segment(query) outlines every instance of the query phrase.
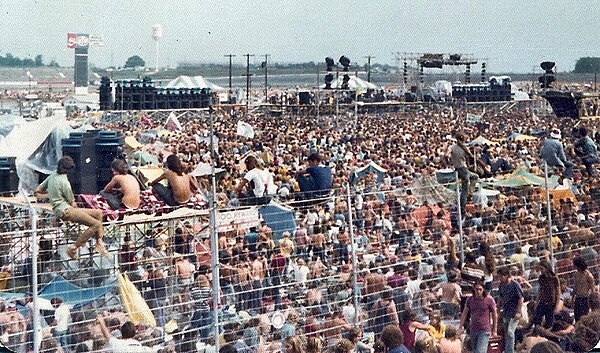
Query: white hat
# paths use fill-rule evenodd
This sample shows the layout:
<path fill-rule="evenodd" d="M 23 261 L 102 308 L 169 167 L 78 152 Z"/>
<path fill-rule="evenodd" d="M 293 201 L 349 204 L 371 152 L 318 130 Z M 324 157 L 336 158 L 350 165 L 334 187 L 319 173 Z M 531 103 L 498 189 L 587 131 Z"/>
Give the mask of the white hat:
<path fill-rule="evenodd" d="M 560 130 L 556 129 L 553 129 L 551 132 L 550 137 L 556 139 L 561 139 L 561 134 Z"/>

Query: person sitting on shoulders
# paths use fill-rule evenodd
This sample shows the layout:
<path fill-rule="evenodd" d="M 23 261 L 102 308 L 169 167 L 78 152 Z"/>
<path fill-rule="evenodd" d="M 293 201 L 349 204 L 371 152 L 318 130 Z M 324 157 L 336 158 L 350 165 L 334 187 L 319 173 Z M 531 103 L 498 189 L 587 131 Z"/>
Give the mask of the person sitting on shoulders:
<path fill-rule="evenodd" d="M 138 208 L 140 204 L 140 186 L 136 178 L 132 175 L 128 174 L 129 168 L 126 162 L 119 159 L 117 159 L 112 162 L 111 167 L 114 176 L 99 194 L 105 198 L 112 209 L 115 210 L 127 208 L 132 209 Z"/>

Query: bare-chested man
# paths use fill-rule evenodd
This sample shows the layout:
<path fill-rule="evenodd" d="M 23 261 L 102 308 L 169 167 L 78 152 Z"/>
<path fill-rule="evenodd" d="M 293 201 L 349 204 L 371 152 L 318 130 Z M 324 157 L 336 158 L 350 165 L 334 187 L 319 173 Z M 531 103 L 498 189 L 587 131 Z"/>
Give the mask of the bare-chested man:
<path fill-rule="evenodd" d="M 574 277 L 573 294 L 575 299 L 574 308 L 574 312 L 575 320 L 577 321 L 589 312 L 589 297 L 595 290 L 594 277 L 588 269 L 588 267 L 583 257 L 578 256 L 573 259 L 573 265 L 578 270 L 574 272 Z"/>
<path fill-rule="evenodd" d="M 4 328 L 4 332 L 8 335 L 8 347 L 17 351 L 21 345 L 25 342 L 26 334 L 26 321 L 24 317 L 16 308 L 16 302 L 11 300 L 5 306 L 5 303 L 0 304 L 0 325 Z"/>
<path fill-rule="evenodd" d="M 112 209 L 117 210 L 117 209 L 128 208 L 132 209 L 140 207 L 140 186 L 136 178 L 132 175 L 128 174 L 129 167 L 125 161 L 118 159 L 112 162 L 111 168 L 114 175 L 110 182 L 100 191 L 100 195 L 104 196 Z"/>
<path fill-rule="evenodd" d="M 188 202 L 195 191 L 199 189 L 195 178 L 183 172 L 183 167 L 179 158 L 175 155 L 171 155 L 167 157 L 165 165 L 167 169 L 163 173 L 163 174 L 149 184 L 154 190 L 157 195 L 166 203 L 170 206 L 176 206 Z M 166 187 L 158 182 L 164 179 L 167 179 L 169 185 Z"/>
<path fill-rule="evenodd" d="M 310 236 L 310 243 L 312 250 L 313 254 L 317 256 L 323 261 L 325 261 L 325 235 L 321 231 L 320 227 L 316 226 L 314 229 L 314 234 Z"/>

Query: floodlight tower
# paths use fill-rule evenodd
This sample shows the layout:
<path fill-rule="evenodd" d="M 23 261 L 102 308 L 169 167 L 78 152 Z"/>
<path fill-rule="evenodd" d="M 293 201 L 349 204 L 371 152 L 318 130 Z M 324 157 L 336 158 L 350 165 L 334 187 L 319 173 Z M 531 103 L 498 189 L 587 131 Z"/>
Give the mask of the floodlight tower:
<path fill-rule="evenodd" d="M 156 62 L 156 71 L 159 71 L 158 67 L 159 67 L 158 63 L 159 53 L 159 42 L 161 38 L 162 40 L 163 34 L 163 26 L 160 24 L 155 24 L 152 28 L 152 38 L 155 42 L 155 47 L 156 53 L 155 51 L 156 58 L 155 56 Z"/>

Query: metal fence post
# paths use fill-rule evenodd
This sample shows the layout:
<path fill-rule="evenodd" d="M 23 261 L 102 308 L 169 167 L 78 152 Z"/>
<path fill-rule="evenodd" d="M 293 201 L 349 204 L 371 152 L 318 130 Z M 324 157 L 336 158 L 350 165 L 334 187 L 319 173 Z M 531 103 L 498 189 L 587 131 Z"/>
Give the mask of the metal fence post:
<path fill-rule="evenodd" d="M 554 271 L 554 250 L 552 244 L 553 231 L 552 226 L 551 202 L 550 197 L 548 177 L 548 166 L 546 162 L 544 162 L 544 178 L 546 197 L 547 218 L 548 234 L 548 240 L 547 238 L 548 243 L 549 257 L 550 265 Z"/>
<path fill-rule="evenodd" d="M 37 238 L 37 229 L 38 215 L 28 198 L 26 192 L 22 189 L 19 190 L 24 199 L 28 207 L 31 221 L 31 244 L 32 254 L 31 252 L 32 260 L 32 291 L 31 289 L 33 308 L 32 318 L 33 340 L 33 349 L 35 353 L 38 353 L 40 348 L 41 340 L 40 314 L 39 309 L 38 284 L 38 262 L 39 250 Z"/>
<path fill-rule="evenodd" d="M 216 207 L 217 209 L 216 194 L 215 155 L 213 134 L 214 132 L 212 108 L 209 108 L 210 141 L 211 159 L 211 195 L 209 199 L 210 216 L 209 214 L 210 234 L 211 258 L 212 284 L 213 316 L 214 340 L 215 352 L 219 352 L 219 336 L 220 332 L 219 323 L 219 297 L 220 285 L 219 281 L 220 277 L 218 255 L 219 257 L 217 224 L 217 216 Z"/>
<path fill-rule="evenodd" d="M 458 172 L 455 172 L 456 191 L 457 197 L 456 196 L 457 204 L 457 209 L 459 233 L 459 245 L 460 261 L 461 265 L 464 264 L 464 241 L 463 222 L 463 218 L 461 204 L 461 188 L 460 181 L 458 177 Z"/>
<path fill-rule="evenodd" d="M 350 184 L 347 182 L 346 186 L 348 209 L 348 215 L 350 242 L 351 246 L 352 266 L 353 271 L 352 276 L 352 281 L 354 305 L 355 310 L 354 325 L 357 326 L 359 325 L 359 296 L 357 276 L 358 266 L 356 254 L 356 246 L 354 238 L 354 229 L 352 213 L 353 213 L 352 206 L 351 196 L 350 191 Z"/>

